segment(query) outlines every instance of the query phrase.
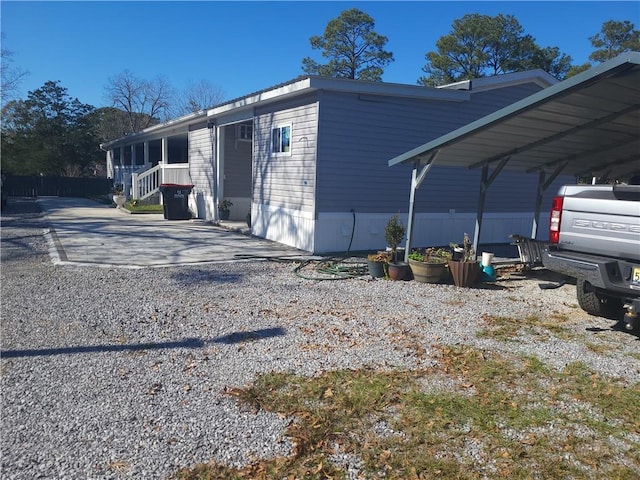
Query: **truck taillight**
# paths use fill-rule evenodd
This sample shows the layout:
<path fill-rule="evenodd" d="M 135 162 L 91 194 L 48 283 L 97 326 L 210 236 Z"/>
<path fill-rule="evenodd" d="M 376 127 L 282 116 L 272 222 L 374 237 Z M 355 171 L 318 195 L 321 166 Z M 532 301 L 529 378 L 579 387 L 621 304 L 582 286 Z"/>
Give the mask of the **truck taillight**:
<path fill-rule="evenodd" d="M 550 215 L 549 232 L 549 239 L 550 243 L 556 244 L 559 242 L 560 230 L 561 219 L 563 204 L 563 196 L 555 196 L 552 202 L 552 206 Z"/>

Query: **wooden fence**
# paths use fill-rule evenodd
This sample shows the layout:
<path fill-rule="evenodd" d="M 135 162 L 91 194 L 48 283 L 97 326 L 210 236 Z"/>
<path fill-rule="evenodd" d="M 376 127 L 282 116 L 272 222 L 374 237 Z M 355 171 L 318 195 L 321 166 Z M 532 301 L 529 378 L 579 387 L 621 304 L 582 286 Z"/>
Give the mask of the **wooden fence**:
<path fill-rule="evenodd" d="M 47 196 L 74 197 L 92 197 L 105 195 L 111 192 L 113 185 L 113 180 L 105 178 L 79 177 L 26 176 L 8 175 L 3 175 L 2 182 L 2 188 L 8 196 L 26 196 L 30 197 Z"/>

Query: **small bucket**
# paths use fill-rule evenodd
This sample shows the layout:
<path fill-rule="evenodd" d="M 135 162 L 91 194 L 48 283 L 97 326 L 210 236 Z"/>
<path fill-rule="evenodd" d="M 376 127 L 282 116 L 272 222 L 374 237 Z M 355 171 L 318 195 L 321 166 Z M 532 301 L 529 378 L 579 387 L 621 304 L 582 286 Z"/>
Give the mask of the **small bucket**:
<path fill-rule="evenodd" d="M 494 257 L 494 253 L 484 252 L 482 254 L 482 266 L 485 267 L 490 266 Z"/>

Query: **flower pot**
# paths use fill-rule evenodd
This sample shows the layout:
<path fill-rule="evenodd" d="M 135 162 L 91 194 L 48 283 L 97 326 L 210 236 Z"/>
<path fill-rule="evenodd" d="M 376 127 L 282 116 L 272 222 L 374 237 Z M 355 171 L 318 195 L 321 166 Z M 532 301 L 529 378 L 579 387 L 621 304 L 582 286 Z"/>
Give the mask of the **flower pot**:
<path fill-rule="evenodd" d="M 469 287 L 473 285 L 477 282 L 480 270 L 478 262 L 449 261 L 449 269 L 455 285 L 459 287 Z"/>
<path fill-rule="evenodd" d="M 464 249 L 459 247 L 455 247 L 452 251 L 452 260 L 457 261 L 461 261 L 464 255 Z"/>
<path fill-rule="evenodd" d="M 482 267 L 491 266 L 494 257 L 494 253 L 487 252 L 483 252 L 482 255 Z"/>
<path fill-rule="evenodd" d="M 230 214 L 230 210 L 224 210 L 220 209 L 219 211 L 219 215 L 221 220 L 229 220 Z"/>
<path fill-rule="evenodd" d="M 374 278 L 381 278 L 385 277 L 385 266 L 386 262 L 367 260 L 368 268 L 370 276 Z"/>
<path fill-rule="evenodd" d="M 122 208 L 126 202 L 126 197 L 123 195 L 113 195 L 113 201 L 116 205 L 118 208 Z"/>
<path fill-rule="evenodd" d="M 438 283 L 443 278 L 446 268 L 446 260 L 437 261 L 439 260 L 433 260 L 425 262 L 409 259 L 409 265 L 415 281 L 423 283 Z"/>
<path fill-rule="evenodd" d="M 390 262 L 388 265 L 388 269 L 389 277 L 393 280 L 403 280 L 407 278 L 410 272 L 410 268 L 408 263 L 402 262 Z"/>
<path fill-rule="evenodd" d="M 395 254 L 395 260 L 399 262 L 403 262 L 404 261 L 405 253 L 405 248 L 403 247 L 397 247 Z M 386 252 L 389 256 L 390 260 L 394 260 L 393 254 L 393 250 L 389 247 L 387 247 Z"/>
<path fill-rule="evenodd" d="M 480 267 L 479 280 L 482 282 L 495 282 L 496 280 L 496 275 L 495 268 L 491 265 L 484 266 L 484 265 Z"/>

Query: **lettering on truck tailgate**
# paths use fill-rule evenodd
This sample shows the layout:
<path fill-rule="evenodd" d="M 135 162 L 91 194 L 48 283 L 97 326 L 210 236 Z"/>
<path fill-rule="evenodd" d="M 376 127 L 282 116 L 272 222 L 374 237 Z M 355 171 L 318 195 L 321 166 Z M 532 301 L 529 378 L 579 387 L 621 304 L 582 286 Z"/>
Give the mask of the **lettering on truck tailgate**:
<path fill-rule="evenodd" d="M 640 233 L 640 225 L 628 224 L 617 222 L 613 223 L 576 218 L 573 223 L 574 226 L 578 228 L 590 228 L 598 230 L 609 230 L 617 232 L 621 232 Z"/>

